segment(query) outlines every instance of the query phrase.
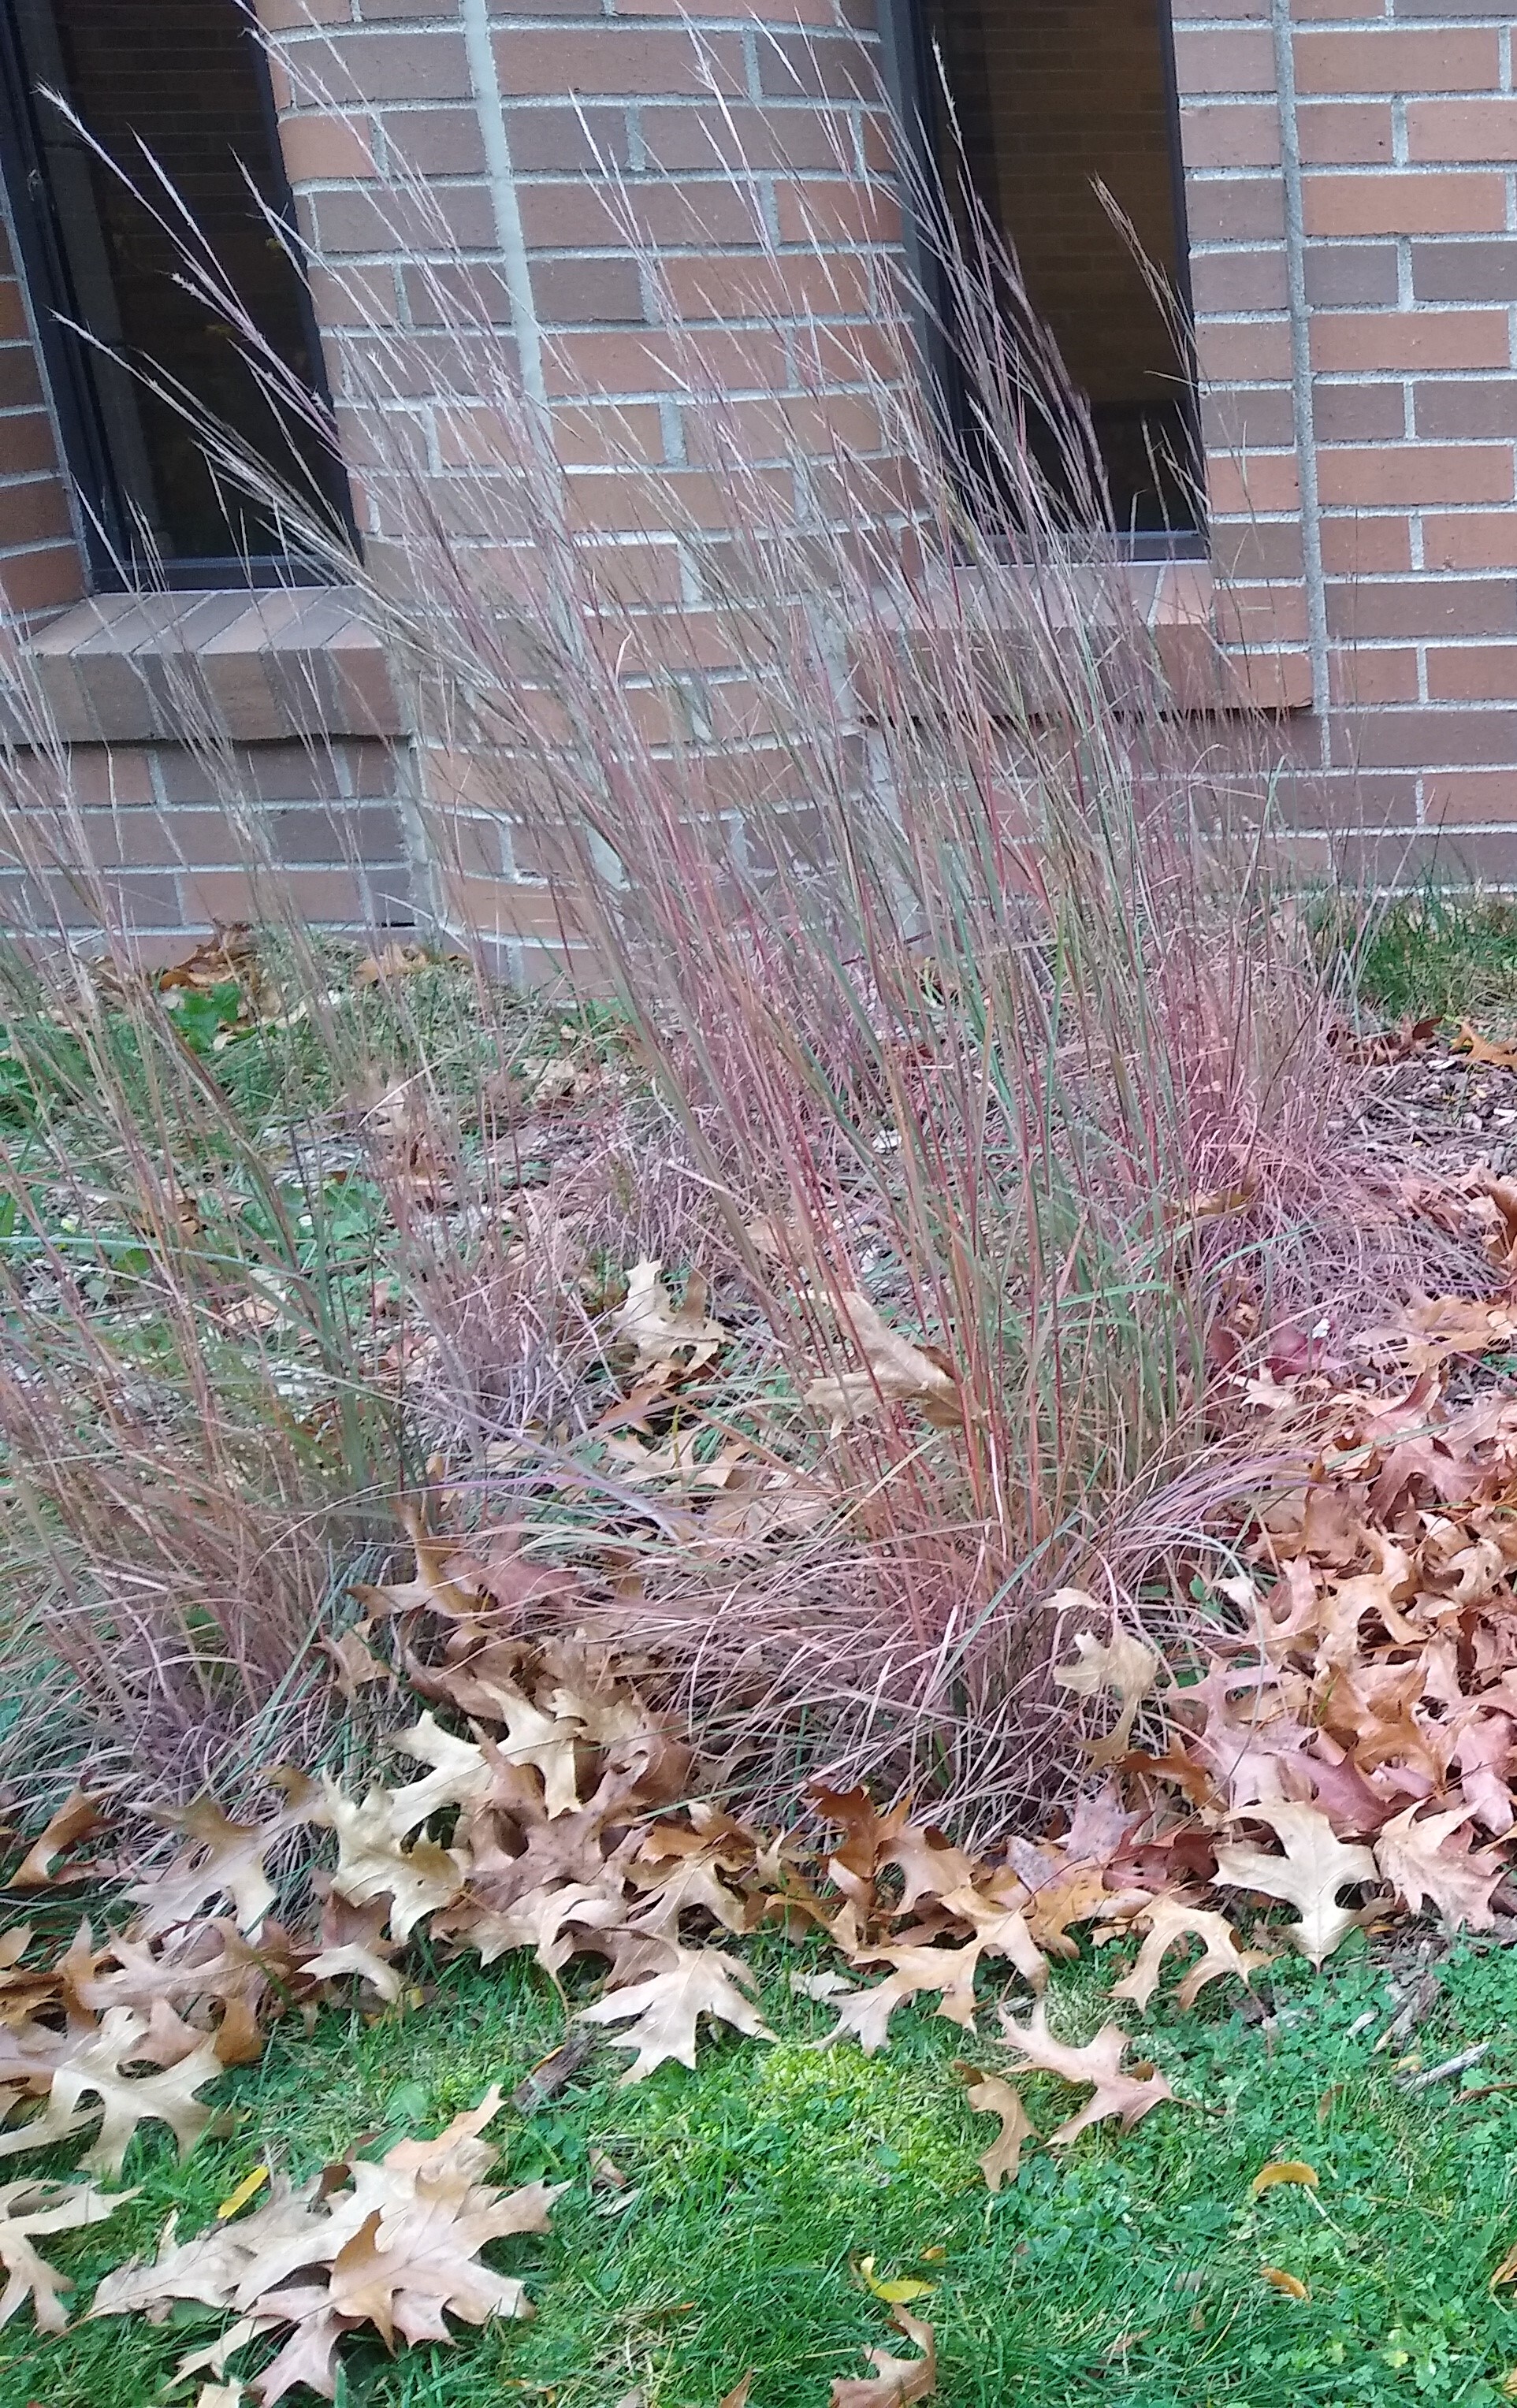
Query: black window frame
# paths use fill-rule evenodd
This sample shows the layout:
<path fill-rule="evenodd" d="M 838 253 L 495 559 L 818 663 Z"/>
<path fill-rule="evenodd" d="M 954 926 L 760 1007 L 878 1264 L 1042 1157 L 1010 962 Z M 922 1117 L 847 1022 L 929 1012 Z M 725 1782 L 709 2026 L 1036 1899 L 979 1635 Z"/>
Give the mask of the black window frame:
<path fill-rule="evenodd" d="M 1184 378 L 1181 414 L 1193 458 L 1197 510 L 1195 527 L 1152 530 L 1116 530 L 1116 540 L 1124 557 L 1136 564 L 1209 560 L 1211 550 L 1205 490 L 1206 452 L 1202 421 L 1172 0 L 1155 0 L 1166 112 L 1176 266 L 1173 288 L 1179 314 L 1177 332 Z M 941 175 L 933 131 L 938 109 L 938 72 L 932 47 L 924 0 L 883 0 L 880 22 L 885 79 L 914 172 L 930 191 Z M 959 435 L 968 422 L 965 378 L 952 349 L 946 271 L 908 205 L 907 244 L 909 270 L 925 305 L 921 337 L 945 424 Z M 1014 246 L 1014 229 L 1007 228 L 1006 238 Z"/>
<path fill-rule="evenodd" d="M 82 339 L 72 327 L 85 322 L 73 298 L 73 281 L 44 159 L 37 111 L 48 105 L 34 87 L 13 0 L 0 0 L 0 177 L 8 203 L 18 269 L 29 298 L 63 455 L 61 466 L 80 500 L 77 519 L 90 592 L 129 592 L 137 584 L 132 521 L 124 503 Z M 176 591 L 252 590 L 322 586 L 334 582 L 332 570 L 287 552 L 234 552 L 141 563 L 153 584 Z M 297 261 L 301 254 L 293 194 L 286 176 L 267 55 L 252 25 L 240 29 L 256 54 L 253 64 L 272 171 L 274 207 Z M 320 334 L 308 280 L 297 272 L 297 298 L 316 398 L 332 408 Z M 336 496 L 346 537 L 358 555 L 360 542 L 346 468 L 337 458 Z"/>

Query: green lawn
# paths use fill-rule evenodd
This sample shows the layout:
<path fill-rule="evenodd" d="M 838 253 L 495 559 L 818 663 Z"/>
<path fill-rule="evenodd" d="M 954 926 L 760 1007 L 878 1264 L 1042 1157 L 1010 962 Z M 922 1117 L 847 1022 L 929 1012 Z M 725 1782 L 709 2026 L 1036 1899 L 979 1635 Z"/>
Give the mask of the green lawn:
<path fill-rule="evenodd" d="M 1481 1026 L 1493 1021 L 1505 1027 L 1517 1019 L 1517 903 L 1493 896 L 1433 888 L 1421 895 L 1390 902 L 1328 936 L 1324 951 L 1345 960 L 1349 982 L 1366 1006 L 1391 1020 L 1470 1016 Z"/>
<path fill-rule="evenodd" d="M 713 2037 L 694 2075 L 670 2065 L 636 2089 L 616 2086 L 622 2057 L 604 2045 L 580 2086 L 534 2117 L 502 2112 L 511 2175 L 570 2180 L 551 2238 L 498 2244 L 498 2264 L 526 2275 L 538 2318 L 397 2358 L 349 2344 L 348 2408 L 493 2408 L 513 2397 L 608 2408 L 640 2386 L 656 2408 L 709 2408 L 751 2366 L 755 2408 L 824 2408 L 831 2376 L 863 2372 L 863 2347 L 890 2341 L 886 2309 L 862 2289 L 850 2259 L 929 2279 L 948 2408 L 1119 2401 L 1135 2408 L 1294 2408 L 1295 2402 L 1497 2401 L 1517 2353 L 1517 2309 L 1489 2296 L 1489 2276 L 1517 2232 L 1517 2089 L 1467 2099 L 1453 2082 L 1409 2098 L 1372 2042 L 1387 2018 L 1383 1972 L 1348 1950 L 1319 1978 L 1293 1960 L 1280 1969 L 1275 2028 L 1245 2026 L 1224 1999 L 1181 2017 L 1157 2005 L 1143 2040 L 1186 2103 L 1161 2107 L 1127 2137 L 1104 2127 L 1059 2158 L 1033 2150 L 1016 2185 L 993 2200 L 974 2162 L 997 2128 L 966 2110 L 952 2059 L 993 2053 L 936 2017 L 903 2010 L 885 2055 L 812 2048 L 830 2011 L 790 1995 L 781 1968 L 798 1961 L 771 1946 L 758 1959 L 779 2046 Z M 422 2008 L 371 2024 L 330 2012 L 308 2036 L 293 2019 L 257 2068 L 225 2080 L 236 2128 L 178 2169 L 168 2146 L 138 2140 L 127 2169 L 143 2188 L 114 2228 L 51 2244 L 83 2288 L 179 2209 L 181 2236 L 208 2218 L 265 2148 L 301 2178 L 365 2132 L 375 2152 L 404 2129 L 431 2129 L 497 2080 L 513 2086 L 562 2032 L 560 2003 L 528 1964 L 448 1972 Z M 0 2338 L 0 2408 L 136 2408 L 163 2397 L 171 2364 L 214 2325 L 105 2320 L 39 2345 L 24 2312 Z M 1494 2044 L 1464 2089 L 1517 2077 L 1517 1956 L 1461 1951 L 1444 1968 L 1444 1995 L 1419 2041 L 1428 2063 L 1479 2038 Z M 1111 1951 L 1055 1982 L 1054 2028 L 1086 2037 L 1118 1968 Z M 1270 2157 L 1304 2157 L 1319 2171 L 1320 2193 L 1282 2186 L 1252 2201 L 1250 2180 Z M 1025 2090 L 1034 2121 L 1047 2130 L 1077 2096 L 1043 2076 Z M 605 2150 L 628 2180 L 626 2192 L 590 2189 L 589 2151 Z M 1260 2276 L 1267 2263 L 1310 2285 L 1308 2301 L 1283 2296 Z"/>

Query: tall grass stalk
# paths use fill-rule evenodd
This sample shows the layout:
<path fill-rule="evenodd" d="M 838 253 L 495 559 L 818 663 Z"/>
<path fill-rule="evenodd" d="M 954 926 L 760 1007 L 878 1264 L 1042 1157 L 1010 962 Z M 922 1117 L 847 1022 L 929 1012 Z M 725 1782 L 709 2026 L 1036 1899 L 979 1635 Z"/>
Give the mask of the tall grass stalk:
<path fill-rule="evenodd" d="M 866 340 L 845 325 L 838 255 L 820 230 L 802 256 L 820 307 L 788 304 L 798 255 L 777 251 L 762 210 L 732 280 L 764 293 L 798 369 L 782 404 L 734 403 L 637 230 L 637 194 L 605 170 L 608 226 L 640 257 L 695 444 L 689 473 L 642 467 L 630 425 L 619 478 L 629 543 L 594 537 L 560 423 L 520 382 L 515 341 L 488 317 L 424 182 L 392 157 L 370 194 L 392 212 L 425 345 L 432 423 L 463 464 L 439 481 L 414 443 L 415 337 L 378 315 L 364 272 L 319 263 L 351 333 L 341 356 L 343 423 L 361 432 L 374 531 L 359 561 L 332 524 L 215 424 L 197 428 L 217 472 L 281 514 L 295 548 L 358 588 L 413 684 L 423 769 L 468 761 L 468 814 L 433 813 L 441 878 L 481 819 L 502 829 L 557 914 L 565 979 L 616 1000 L 659 1101 L 577 1225 L 613 1250 L 648 1236 L 716 1275 L 751 1367 L 646 1424 L 722 1431 L 812 1483 L 825 1513 L 718 1552 L 617 1484 L 577 1382 L 606 1343 L 578 1280 L 537 1232 L 547 1372 L 510 1400 L 481 1369 L 522 1321 L 533 1235 L 459 1276 L 412 1244 L 410 1302 L 440 1340 L 428 1407 L 458 1441 L 447 1476 L 479 1526 L 536 1522 L 544 1546 L 590 1569 L 600 1616 L 655 1645 L 664 1679 L 758 1790 L 780 1791 L 809 1769 L 913 1781 L 990 1823 L 1047 1790 L 1069 1755 L 1048 1670 L 1064 1635 L 1043 1600 L 1075 1580 L 1123 1619 L 1139 1570 L 1198 1531 L 1238 1465 L 1213 1448 L 1206 1383 L 1219 1348 L 1321 1301 L 1332 1072 L 1319 997 L 1270 883 L 1270 737 L 1219 659 L 1204 710 L 1174 688 L 1113 523 L 1088 417 L 984 214 L 903 169 L 948 296 L 929 306 L 889 248 L 847 254 L 871 302 Z M 335 1527 L 261 1469 L 259 1526 L 322 1533 L 269 1631 L 232 1507 L 245 1475 L 208 1437 L 203 1479 L 222 1496 L 246 1611 L 285 1664 L 325 1579 Z M 866 1387 L 858 1298 L 951 1368 L 962 1411 L 937 1418 Z M 181 265 L 282 408 L 322 420 L 190 234 Z M 204 1268 L 175 1252 L 170 1131 L 152 1116 L 158 1254 L 171 1314 L 186 1312 Z M 935 312 L 946 309 L 972 408 L 957 431 L 934 395 Z M 93 1606 L 102 1681 L 122 1658 L 124 1624 Z M 234 796 L 236 758 L 210 726 L 189 732 Z M 455 1176 L 491 1188 L 499 1156 L 452 1144 Z M 62 1464 L 17 1406 L 6 1424 L 11 1448 Z M 750 206 L 757 188 L 731 132 L 730 190 Z M 347 1473 L 364 1499 L 404 1472 L 397 1447 L 385 1472 Z M 248 1696 L 239 1638 L 241 1607 L 216 1619 Z M 320 965 L 291 934 L 293 976 L 320 990 Z M 320 99 L 320 49 L 283 59 Z M 831 1415 L 809 1396 L 840 1380 L 857 1411 Z M 891 193 L 838 157 L 871 210 Z M 488 931 L 451 930 L 487 960 Z"/>

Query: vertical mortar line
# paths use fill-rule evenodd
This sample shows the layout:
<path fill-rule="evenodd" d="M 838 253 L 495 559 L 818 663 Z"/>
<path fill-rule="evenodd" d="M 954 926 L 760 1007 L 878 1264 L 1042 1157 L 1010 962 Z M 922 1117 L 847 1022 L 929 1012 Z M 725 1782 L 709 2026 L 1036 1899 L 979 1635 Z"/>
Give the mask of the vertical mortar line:
<path fill-rule="evenodd" d="M 1291 339 L 1293 405 L 1298 467 L 1303 562 L 1313 710 L 1320 720 L 1324 764 L 1326 760 L 1329 694 L 1328 628 L 1322 543 L 1308 299 L 1306 286 L 1303 178 L 1297 119 L 1291 0 L 1270 0 L 1277 81 L 1285 223 L 1285 254 Z"/>
<path fill-rule="evenodd" d="M 544 440 L 549 433 L 548 397 L 542 354 L 541 331 L 535 302 L 516 179 L 507 134 L 503 97 L 489 23 L 489 0 L 462 0 L 465 50 L 479 123 L 497 242 L 501 252 L 520 360 L 522 387 L 540 420 Z"/>

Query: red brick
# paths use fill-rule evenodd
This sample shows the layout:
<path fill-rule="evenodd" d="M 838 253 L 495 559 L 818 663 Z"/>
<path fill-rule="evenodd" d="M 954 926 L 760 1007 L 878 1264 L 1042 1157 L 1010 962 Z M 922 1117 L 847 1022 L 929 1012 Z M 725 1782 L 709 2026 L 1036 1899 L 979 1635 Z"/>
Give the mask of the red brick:
<path fill-rule="evenodd" d="M 22 615 L 64 606 L 81 598 L 85 588 L 78 550 L 70 543 L 0 559 L 0 595 L 7 609 Z"/>
<path fill-rule="evenodd" d="M 1241 103 L 1207 106 L 1186 104 L 1182 122 L 1184 160 L 1187 169 L 1278 167 L 1280 161 L 1279 110 L 1273 102 L 1267 104 Z"/>
<path fill-rule="evenodd" d="M 1394 126 L 1390 103 L 1307 104 L 1298 110 L 1298 136 L 1302 159 L 1307 165 L 1375 165 L 1394 157 Z"/>
<path fill-rule="evenodd" d="M 1435 701 L 1517 701 L 1517 644 L 1470 645 L 1456 647 L 1429 646 L 1426 654 L 1428 696 Z"/>
<path fill-rule="evenodd" d="M 1198 254 L 1191 262 L 1192 298 L 1200 316 L 1258 310 L 1280 311 L 1287 306 L 1288 291 L 1285 256 L 1280 246 L 1255 249 L 1238 248 Z"/>
<path fill-rule="evenodd" d="M 1406 112 L 1409 157 L 1415 162 L 1507 162 L 1517 157 L 1517 98 L 1409 102 Z"/>
<path fill-rule="evenodd" d="M 1517 569 L 1517 512 L 1508 510 L 1425 516 L 1423 524 L 1424 560 L 1429 570 Z"/>
<path fill-rule="evenodd" d="M 1329 628 L 1335 636 L 1350 640 L 1450 638 L 1517 636 L 1517 593 L 1510 579 L 1438 578 L 1424 573 L 1405 580 L 1367 580 L 1352 586 L 1334 585 L 1328 595 Z"/>
<path fill-rule="evenodd" d="M 618 94 L 637 95 L 742 93 L 746 87 L 741 49 L 736 36 L 701 36 L 698 41 L 687 32 L 640 26 L 595 30 L 522 28 L 495 36 L 494 45 L 503 92 L 508 95 Z"/>
<path fill-rule="evenodd" d="M 1304 210 L 1308 235 L 1329 237 L 1341 236 L 1499 232 L 1505 228 L 1505 178 L 1496 175 L 1469 172 L 1406 174 L 1368 171 L 1356 176 L 1309 172 L 1305 180 Z"/>
<path fill-rule="evenodd" d="M 1218 383 L 1245 382 L 1271 379 L 1287 381 L 1291 372 L 1290 327 L 1281 320 L 1230 322 L 1224 321 L 1202 322 L 1195 332 L 1200 373 L 1207 381 Z"/>
<path fill-rule="evenodd" d="M 1324 515 L 1320 531 L 1324 569 L 1329 577 L 1354 580 L 1367 576 L 1410 574 L 1412 564 L 1410 522 L 1405 518 L 1387 516 L 1337 518 Z"/>
<path fill-rule="evenodd" d="M 1300 94 L 1410 93 L 1494 91 L 1500 86 L 1500 48 L 1497 31 L 1470 28 L 1456 33 L 1441 28 L 1428 31 L 1372 30 L 1298 33 L 1295 44 L 1296 87 Z"/>
<path fill-rule="evenodd" d="M 1361 763 L 1367 767 L 1478 767 L 1507 764 L 1517 759 L 1517 711 L 1497 707 L 1486 711 L 1446 706 L 1440 709 L 1387 709 L 1358 715 L 1338 731 L 1334 755 L 1347 767 Z"/>
<path fill-rule="evenodd" d="M 1186 96 L 1209 93 L 1275 93 L 1276 78 L 1272 36 L 1267 28 L 1228 31 L 1193 30 L 1179 26 L 1174 36 L 1179 85 Z"/>
<path fill-rule="evenodd" d="M 67 536 L 72 528 L 69 509 L 63 486 L 55 476 L 50 475 L 21 482 L 0 482 L 0 548 L 7 549 L 27 546 Z"/>
<path fill-rule="evenodd" d="M 1367 449 L 1328 448 L 1320 455 L 1318 478 L 1320 494 L 1325 506 L 1391 508 L 1443 503 L 1510 503 L 1513 498 L 1513 455 L 1511 446 L 1440 446 L 1400 444 Z"/>
<path fill-rule="evenodd" d="M 372 178 L 378 173 L 373 155 L 373 128 L 366 119 L 322 113 L 287 116 L 280 122 L 279 137 L 286 168 L 292 184 L 322 180 L 337 180 Z"/>
<path fill-rule="evenodd" d="M 1510 320 L 1505 312 L 1443 310 L 1317 314 L 1311 324 L 1311 351 L 1314 367 L 1322 373 L 1476 369 L 1509 366 L 1510 355 Z"/>
<path fill-rule="evenodd" d="M 1207 466 L 1210 509 L 1219 516 L 1228 517 L 1296 511 L 1299 508 L 1299 482 L 1295 453 L 1273 453 L 1235 458 L 1212 458 Z"/>
<path fill-rule="evenodd" d="M 1517 770 L 1444 771 L 1430 776 L 1425 782 L 1426 818 L 1430 825 L 1438 826 L 1496 822 L 1517 822 Z M 1509 883 L 1512 875 L 1512 839 L 1507 837 L 1498 848 L 1492 864 L 1497 876 Z"/>
<path fill-rule="evenodd" d="M 1283 240 L 1284 220 L 1281 179 L 1277 175 L 1210 177 L 1202 174 L 1187 179 L 1186 202 L 1190 236 L 1194 244 Z"/>
<path fill-rule="evenodd" d="M 1419 699 L 1419 654 L 1415 648 L 1373 647 L 1361 645 L 1350 652 L 1335 653 L 1331 665 L 1331 694 L 1337 706 L 1364 708 L 1392 703 L 1404 704 Z"/>

